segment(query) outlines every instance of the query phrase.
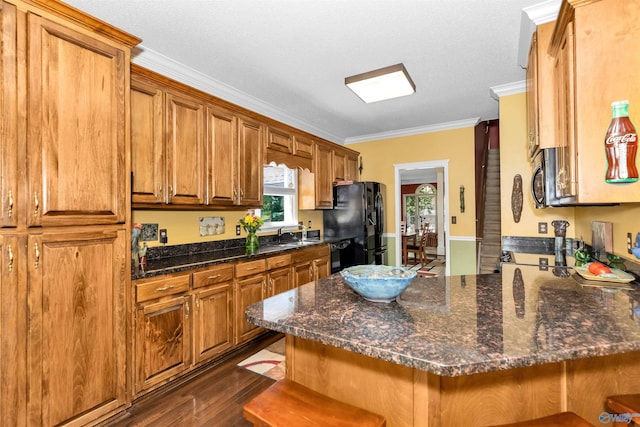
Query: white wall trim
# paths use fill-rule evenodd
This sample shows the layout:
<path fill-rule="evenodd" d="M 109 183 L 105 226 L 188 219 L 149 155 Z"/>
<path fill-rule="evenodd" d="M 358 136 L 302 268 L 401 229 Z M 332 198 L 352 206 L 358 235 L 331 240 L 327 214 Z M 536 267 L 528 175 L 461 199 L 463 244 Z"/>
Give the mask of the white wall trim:
<path fill-rule="evenodd" d="M 476 126 L 480 122 L 480 117 L 473 118 L 431 125 L 410 128 L 402 129 L 379 133 L 346 138 L 344 141 L 345 145 L 362 142 L 365 142 L 384 139 L 428 133 Z"/>
<path fill-rule="evenodd" d="M 401 238 L 396 238 L 401 235 L 401 190 L 401 184 L 400 173 L 404 170 L 443 168 L 444 192 L 442 217 L 448 218 L 449 200 L 449 159 L 439 160 L 398 164 L 394 164 L 395 207 L 395 227 L 396 233 L 395 246 L 396 258 L 395 265 L 401 265 L 402 259 L 402 255 Z M 445 234 L 447 238 L 445 242 L 445 275 L 450 275 L 450 239 L 449 220 L 444 221 Z"/>
<path fill-rule="evenodd" d="M 506 96 L 524 92 L 526 91 L 526 81 L 522 79 L 522 81 L 496 86 L 490 88 L 490 94 L 492 98 L 498 101 L 501 96 Z"/>
<path fill-rule="evenodd" d="M 531 37 L 537 26 L 549 22 L 556 20 L 560 6 L 562 0 L 548 0 L 543 2 L 523 9 L 521 16 L 521 22 L 518 53 L 518 64 L 523 68 L 527 68 L 528 56 L 531 43 Z"/>
<path fill-rule="evenodd" d="M 258 113 L 311 133 L 317 136 L 336 143 L 343 144 L 344 140 L 338 137 L 299 119 L 274 106 L 211 77 L 159 53 L 147 48 L 140 44 L 133 52 L 132 62 L 136 64 L 220 98 Z"/>

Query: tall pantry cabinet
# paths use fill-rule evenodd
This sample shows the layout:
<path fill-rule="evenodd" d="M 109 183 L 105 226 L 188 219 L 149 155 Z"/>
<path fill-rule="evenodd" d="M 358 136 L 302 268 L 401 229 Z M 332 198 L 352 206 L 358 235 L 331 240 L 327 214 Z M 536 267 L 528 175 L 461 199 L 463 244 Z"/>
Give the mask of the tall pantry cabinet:
<path fill-rule="evenodd" d="M 0 297 L 0 425 L 82 425 L 109 416 L 128 402 L 127 394 L 129 325 L 130 261 L 127 256 L 130 229 L 129 138 L 129 73 L 130 51 L 140 40 L 56 1 L 14 0 L 0 2 L 0 17 L 2 26 L 1 101 L 2 117 L 0 137 L 1 181 L 0 247 L 2 251 Z"/>

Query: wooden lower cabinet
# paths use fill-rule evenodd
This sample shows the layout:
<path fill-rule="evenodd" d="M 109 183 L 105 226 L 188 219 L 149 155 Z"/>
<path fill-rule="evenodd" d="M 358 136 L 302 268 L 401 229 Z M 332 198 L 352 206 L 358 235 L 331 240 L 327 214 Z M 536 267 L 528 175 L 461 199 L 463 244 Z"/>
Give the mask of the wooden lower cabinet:
<path fill-rule="evenodd" d="M 330 272 L 329 245 L 320 245 L 301 249 L 287 253 L 241 262 L 232 262 L 186 272 L 135 280 L 134 311 L 134 397 L 140 396 L 159 387 L 263 333 L 265 329 L 252 324 L 246 320 L 245 312 L 247 307 L 264 299 L 325 276 Z M 294 259 L 298 260 L 298 265 L 294 267 Z M 302 275 L 296 280 L 296 274 Z"/>
<path fill-rule="evenodd" d="M 236 323 L 237 327 L 235 345 L 248 341 L 265 330 L 247 321 L 245 313 L 247 307 L 264 299 L 267 292 L 267 279 L 265 273 L 261 273 L 241 279 L 236 281 L 235 303 L 236 309 Z"/>
<path fill-rule="evenodd" d="M 125 229 L 114 227 L 92 228 L 80 227 L 73 231 L 46 231 L 28 235 L 26 263 L 27 279 L 27 369 L 29 373 L 27 380 L 28 424 L 48 426 L 59 425 L 81 425 L 113 412 L 126 403 L 126 342 L 127 330 L 125 298 L 128 285 L 127 239 Z"/>
<path fill-rule="evenodd" d="M 190 288 L 191 274 L 178 274 L 138 281 L 135 285 L 136 292 L 135 329 L 135 394 L 150 390 L 166 382 L 177 375 L 190 368 L 192 351 L 190 335 L 191 331 L 190 320 L 191 296 L 187 294 Z"/>
<path fill-rule="evenodd" d="M 293 256 L 293 278 L 294 288 L 330 275 L 330 254 L 328 244 L 315 247 L 311 247 L 301 251 Z"/>
<path fill-rule="evenodd" d="M 191 363 L 190 329 L 189 324 L 190 296 L 182 295 L 163 300 L 150 303 L 137 308 L 136 313 L 136 360 L 135 393 L 150 389 L 165 382 L 189 368 Z"/>

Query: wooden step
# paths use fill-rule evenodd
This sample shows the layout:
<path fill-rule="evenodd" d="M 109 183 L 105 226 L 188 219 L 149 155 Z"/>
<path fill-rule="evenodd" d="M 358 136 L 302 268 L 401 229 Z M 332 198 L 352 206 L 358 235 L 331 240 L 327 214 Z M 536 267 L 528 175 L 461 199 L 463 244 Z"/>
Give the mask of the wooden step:
<path fill-rule="evenodd" d="M 325 426 L 344 427 L 351 426 L 374 427 L 382 427 L 386 425 L 386 419 L 379 415 L 357 407 L 344 403 L 321 394 L 290 380 L 285 379 L 277 382 L 245 405 L 243 409 L 243 416 L 255 426 L 266 427 L 288 427 L 293 426 L 300 427 Z"/>

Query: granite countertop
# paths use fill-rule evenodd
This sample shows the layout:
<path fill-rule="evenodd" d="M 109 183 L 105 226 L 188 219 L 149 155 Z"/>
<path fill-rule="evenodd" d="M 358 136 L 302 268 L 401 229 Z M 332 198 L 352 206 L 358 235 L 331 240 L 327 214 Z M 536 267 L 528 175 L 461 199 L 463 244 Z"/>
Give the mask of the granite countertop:
<path fill-rule="evenodd" d="M 275 296 L 248 307 L 246 314 L 249 321 L 262 327 L 443 376 L 458 376 L 640 350 L 640 327 L 638 323 L 640 292 L 635 282 L 624 286 L 629 289 L 583 286 L 573 277 L 560 277 L 551 269 L 542 272 L 539 267 L 505 264 L 501 274 L 425 278 L 417 277 L 395 303 L 374 303 L 365 300 L 350 289 L 340 275 L 336 274 Z"/>
<path fill-rule="evenodd" d="M 240 260 L 250 260 L 297 250 L 312 246 L 329 243 L 321 238 L 316 240 L 294 241 L 282 244 L 270 243 L 262 244 L 258 252 L 250 255 L 246 254 L 244 246 L 220 247 L 203 247 L 203 245 L 183 245 L 179 248 L 169 248 L 161 256 L 148 258 L 145 270 L 136 272 L 132 265 L 132 279 L 138 279 L 152 277 L 164 274 L 173 273 Z M 163 248 L 152 248 L 157 250 Z"/>

